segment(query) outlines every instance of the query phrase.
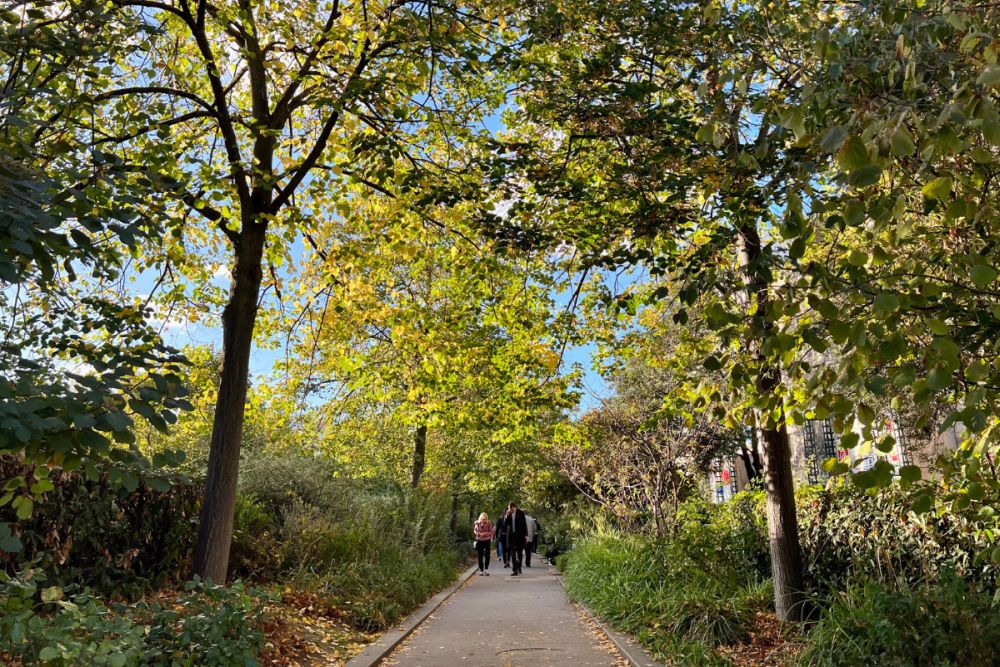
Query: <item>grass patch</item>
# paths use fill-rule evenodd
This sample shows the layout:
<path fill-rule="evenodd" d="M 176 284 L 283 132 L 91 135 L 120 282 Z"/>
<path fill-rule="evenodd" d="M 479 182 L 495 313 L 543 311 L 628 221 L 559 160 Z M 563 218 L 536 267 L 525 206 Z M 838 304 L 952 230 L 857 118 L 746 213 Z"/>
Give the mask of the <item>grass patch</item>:
<path fill-rule="evenodd" d="M 713 648 L 748 641 L 757 614 L 771 607 L 771 590 L 763 549 L 762 532 L 753 497 L 747 496 L 728 506 L 716 507 L 689 502 L 671 536 L 661 539 L 604 531 L 579 540 L 563 563 L 567 590 L 574 600 L 581 602 L 615 628 L 634 635 L 660 659 L 679 664 L 726 664 Z"/>

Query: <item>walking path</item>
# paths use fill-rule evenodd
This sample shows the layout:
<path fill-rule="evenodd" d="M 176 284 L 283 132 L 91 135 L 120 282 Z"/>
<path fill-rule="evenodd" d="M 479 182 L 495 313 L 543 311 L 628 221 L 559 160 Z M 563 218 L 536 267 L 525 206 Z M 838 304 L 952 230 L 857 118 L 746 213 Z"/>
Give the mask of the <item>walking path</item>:
<path fill-rule="evenodd" d="M 511 577 L 510 571 L 493 562 L 490 577 L 476 576 L 424 622 L 384 663 L 403 667 L 525 667 L 539 665 L 558 667 L 615 667 L 626 664 L 599 630 L 588 626 L 568 600 L 554 570 L 539 559 L 532 568 L 525 567 L 523 576 Z"/>

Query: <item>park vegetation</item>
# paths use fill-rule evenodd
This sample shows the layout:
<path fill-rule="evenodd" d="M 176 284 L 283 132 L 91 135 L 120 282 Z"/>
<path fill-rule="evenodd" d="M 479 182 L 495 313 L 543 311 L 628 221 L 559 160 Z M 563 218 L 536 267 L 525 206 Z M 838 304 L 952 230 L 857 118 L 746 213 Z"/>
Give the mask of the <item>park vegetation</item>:
<path fill-rule="evenodd" d="M 345 657 L 456 577 L 468 556 L 470 518 L 515 498 L 541 518 L 572 597 L 674 664 L 991 664 L 997 638 L 1000 411 L 1000 207 L 1000 7 L 970 0 L 773 1 L 563 0 L 10 0 L 0 16 L 0 661 L 34 665 L 246 665 Z M 827 459 L 823 487 L 796 487 L 790 431 L 811 420 L 827 420 L 844 451 L 888 454 L 900 443 L 878 428 L 888 414 L 906 414 L 910 435 L 936 454 L 904 465 Z M 731 459 L 740 461 L 751 487 L 723 505 L 708 502 L 706 475 Z M 948 428 L 960 435 L 957 451 L 934 451 L 935 436 Z M 587 396 L 596 370 L 611 395 Z M 592 351 L 593 371 L 571 361 L 581 350 Z"/>

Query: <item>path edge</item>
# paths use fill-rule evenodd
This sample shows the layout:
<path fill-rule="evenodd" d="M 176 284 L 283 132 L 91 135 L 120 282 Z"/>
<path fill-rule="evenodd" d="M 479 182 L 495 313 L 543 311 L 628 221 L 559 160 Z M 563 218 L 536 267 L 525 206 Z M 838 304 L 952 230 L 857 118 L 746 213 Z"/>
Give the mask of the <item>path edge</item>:
<path fill-rule="evenodd" d="M 433 596 L 420 607 L 405 618 L 393 629 L 389 630 L 348 661 L 344 667 L 373 667 L 379 664 L 437 609 L 464 585 L 478 570 L 478 566 L 474 565 L 460 575 L 456 582 L 449 587 Z"/>
<path fill-rule="evenodd" d="M 615 646 L 620 654 L 624 657 L 631 667 L 666 667 L 664 663 L 658 661 L 643 647 L 639 643 L 635 638 L 612 628 L 605 623 L 584 604 L 576 602 L 574 604 L 588 616 L 594 623 L 609 639 Z M 565 584 L 562 573 L 558 572 L 553 566 L 549 565 L 550 569 L 556 577 L 565 591 Z"/>

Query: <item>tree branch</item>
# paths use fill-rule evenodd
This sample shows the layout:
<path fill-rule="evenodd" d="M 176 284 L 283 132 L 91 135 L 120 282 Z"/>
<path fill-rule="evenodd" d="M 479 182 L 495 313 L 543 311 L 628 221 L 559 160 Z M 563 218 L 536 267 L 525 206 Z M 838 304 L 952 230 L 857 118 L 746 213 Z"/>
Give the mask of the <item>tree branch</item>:
<path fill-rule="evenodd" d="M 136 86 L 118 89 L 99 94 L 94 99 L 94 101 L 102 101 L 119 97 L 131 95 L 152 94 L 164 94 L 179 97 L 190 100 L 215 115 L 215 109 L 210 103 L 194 93 L 182 90 L 164 86 Z"/>

